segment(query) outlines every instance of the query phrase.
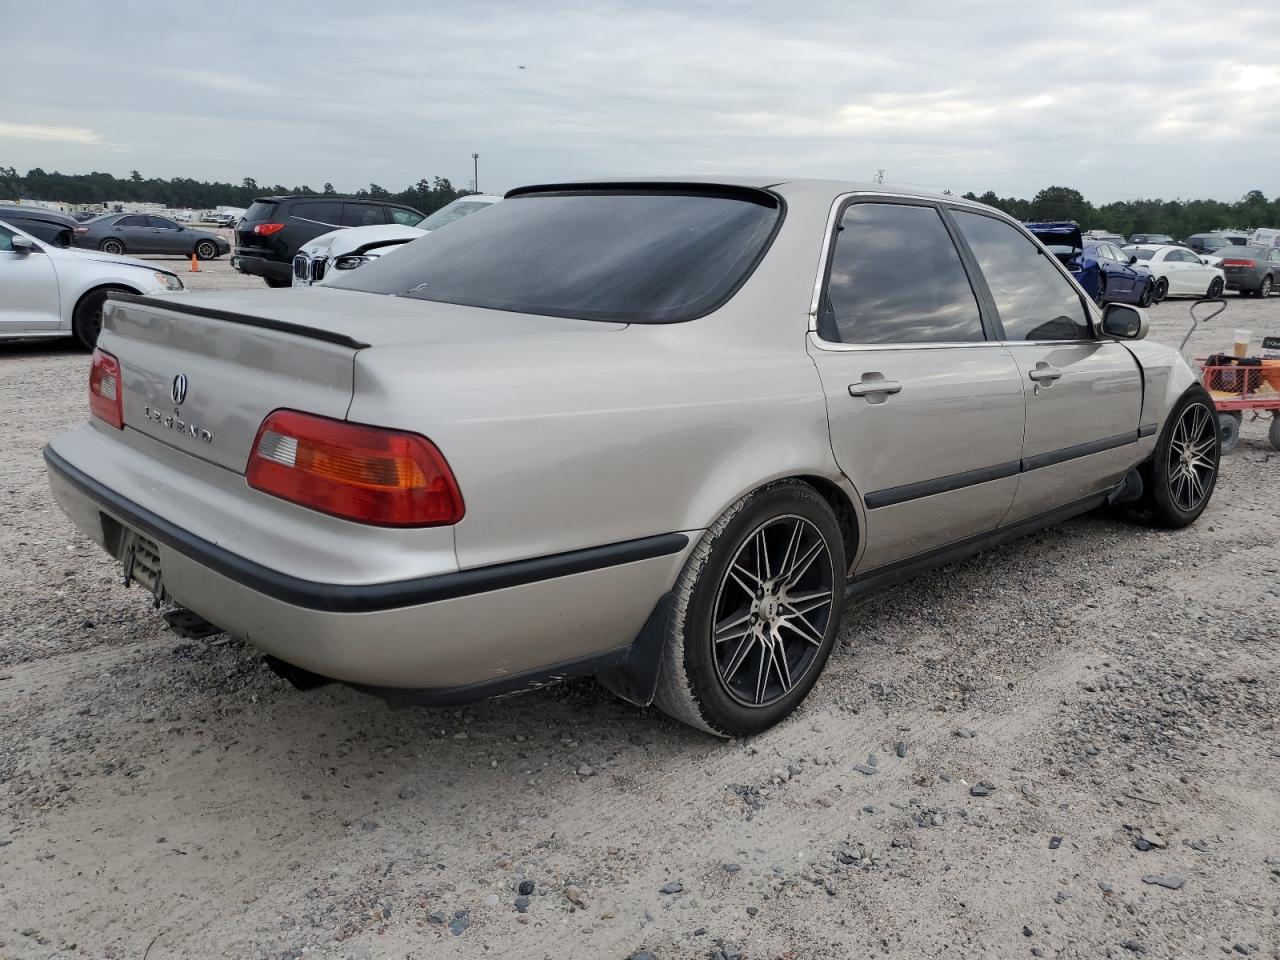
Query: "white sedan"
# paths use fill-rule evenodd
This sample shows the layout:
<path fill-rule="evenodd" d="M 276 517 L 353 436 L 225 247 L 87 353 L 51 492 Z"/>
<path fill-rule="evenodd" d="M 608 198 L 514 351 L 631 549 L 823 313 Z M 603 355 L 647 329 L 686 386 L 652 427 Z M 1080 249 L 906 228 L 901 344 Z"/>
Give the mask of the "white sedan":
<path fill-rule="evenodd" d="M 1124 247 L 1124 251 L 1135 256 L 1146 264 L 1155 279 L 1155 300 L 1159 301 L 1167 296 L 1220 297 L 1225 285 L 1225 275 L 1222 269 L 1188 248 L 1177 245 L 1157 245 L 1139 244 Z"/>
<path fill-rule="evenodd" d="M 143 295 L 165 290 L 178 291 L 184 288 L 178 275 L 141 260 L 71 248 L 60 248 L 37 239 L 0 220 L 0 339 L 57 337 L 72 336 L 88 350 L 94 346 L 101 328 L 103 306 L 111 290 Z"/>
<path fill-rule="evenodd" d="M 309 241 L 300 248 L 293 261 L 292 286 L 310 286 L 321 283 L 335 275 L 334 271 L 347 271 L 356 269 L 422 236 L 481 210 L 501 200 L 501 196 L 471 194 L 460 197 L 411 226 L 401 223 L 342 228 L 321 235 Z"/>

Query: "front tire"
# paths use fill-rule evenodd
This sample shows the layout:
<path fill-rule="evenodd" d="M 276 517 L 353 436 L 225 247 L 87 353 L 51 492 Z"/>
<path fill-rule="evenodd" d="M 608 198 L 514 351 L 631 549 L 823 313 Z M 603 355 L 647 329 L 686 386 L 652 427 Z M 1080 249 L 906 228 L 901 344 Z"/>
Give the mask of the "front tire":
<path fill-rule="evenodd" d="M 93 290 L 83 296 L 74 309 L 72 330 L 74 338 L 80 346 L 86 350 L 92 351 L 101 332 L 103 308 L 110 288 Z"/>
<path fill-rule="evenodd" d="M 1173 410 L 1162 431 L 1153 456 L 1141 469 L 1145 492 L 1137 505 L 1150 524 L 1170 529 L 1182 528 L 1194 522 L 1207 506 L 1216 484 L 1221 451 L 1218 418 L 1211 398 L 1203 388 L 1196 387 L 1186 393 Z"/>
<path fill-rule="evenodd" d="M 210 260 L 215 259 L 218 255 L 218 250 L 216 244 L 211 241 L 205 240 L 196 244 L 194 253 L 199 260 Z"/>
<path fill-rule="evenodd" d="M 273 288 L 282 288 L 291 286 L 291 282 L 268 277 L 263 278 L 268 287 Z"/>
<path fill-rule="evenodd" d="M 123 255 L 125 252 L 125 247 L 122 241 L 114 238 L 109 238 L 101 242 L 99 249 L 101 252 L 113 255 Z"/>
<path fill-rule="evenodd" d="M 690 555 L 677 583 L 655 701 L 660 710 L 680 721 L 720 737 L 753 735 L 765 730 L 789 715 L 810 691 L 832 650 L 842 610 L 847 565 L 840 525 L 829 503 L 808 484 L 788 479 L 772 483 L 738 500 L 706 531 Z"/>
<path fill-rule="evenodd" d="M 1206 298 L 1211 299 L 1215 299 L 1222 296 L 1224 285 L 1222 278 L 1213 278 L 1206 293 Z"/>
<path fill-rule="evenodd" d="M 1164 300 L 1168 293 L 1168 283 L 1166 279 L 1162 278 L 1156 282 L 1154 289 L 1154 302 L 1160 302 Z"/>

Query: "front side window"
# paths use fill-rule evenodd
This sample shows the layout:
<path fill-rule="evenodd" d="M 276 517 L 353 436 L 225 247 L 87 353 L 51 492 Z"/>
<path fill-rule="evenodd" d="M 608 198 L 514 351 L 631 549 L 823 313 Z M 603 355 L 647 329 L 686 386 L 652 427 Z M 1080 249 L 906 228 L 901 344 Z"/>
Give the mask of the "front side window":
<path fill-rule="evenodd" d="M 13 248 L 12 245 L 12 239 L 15 235 L 15 233 L 0 225 L 0 252 L 11 252 Z"/>
<path fill-rule="evenodd" d="M 819 310 L 819 335 L 828 341 L 859 344 L 971 342 L 985 340 L 978 304 L 958 253 L 938 211 L 934 207 L 865 202 L 849 205 L 838 227 L 829 275 Z"/>
<path fill-rule="evenodd" d="M 661 323 L 690 320 L 716 309 L 744 282 L 767 245 L 782 212 L 777 200 L 765 193 L 613 191 L 603 190 L 527 194 L 504 200 L 482 216 L 467 216 L 404 247 L 393 256 L 384 257 L 328 284 L 340 288 L 523 313 L 603 321 Z"/>
<path fill-rule="evenodd" d="M 1031 239 L 1012 226 L 996 218 L 964 211 L 952 211 L 957 224 L 977 260 L 993 298 L 1007 338 L 1011 340 L 1076 340 L 1089 338 L 1091 331 L 1079 292 L 1035 246 Z"/>

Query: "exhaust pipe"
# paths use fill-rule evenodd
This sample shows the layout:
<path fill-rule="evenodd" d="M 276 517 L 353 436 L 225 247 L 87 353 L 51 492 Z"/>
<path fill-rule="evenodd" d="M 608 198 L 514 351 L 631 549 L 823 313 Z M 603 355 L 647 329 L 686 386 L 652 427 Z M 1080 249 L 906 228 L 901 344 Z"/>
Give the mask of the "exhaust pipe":
<path fill-rule="evenodd" d="M 324 686 L 334 682 L 331 678 L 325 677 L 281 660 L 271 655 L 264 655 L 264 660 L 266 664 L 276 675 L 289 683 L 296 689 L 304 692 Z"/>

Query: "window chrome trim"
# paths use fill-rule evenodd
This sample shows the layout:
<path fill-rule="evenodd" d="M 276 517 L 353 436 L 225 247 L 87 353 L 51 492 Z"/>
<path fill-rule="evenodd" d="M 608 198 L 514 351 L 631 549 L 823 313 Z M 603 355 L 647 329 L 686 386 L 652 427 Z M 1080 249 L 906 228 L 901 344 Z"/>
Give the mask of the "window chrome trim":
<path fill-rule="evenodd" d="M 1108 338 L 1036 341 L 1022 340 L 995 340 L 948 342 L 905 342 L 874 344 L 855 344 L 824 341 L 815 330 L 810 330 L 810 342 L 818 349 L 831 352 L 870 352 L 892 350 L 966 349 L 999 347 L 1010 348 L 1022 346 L 1041 347 L 1058 347 L 1092 345 L 1108 342 Z"/>

